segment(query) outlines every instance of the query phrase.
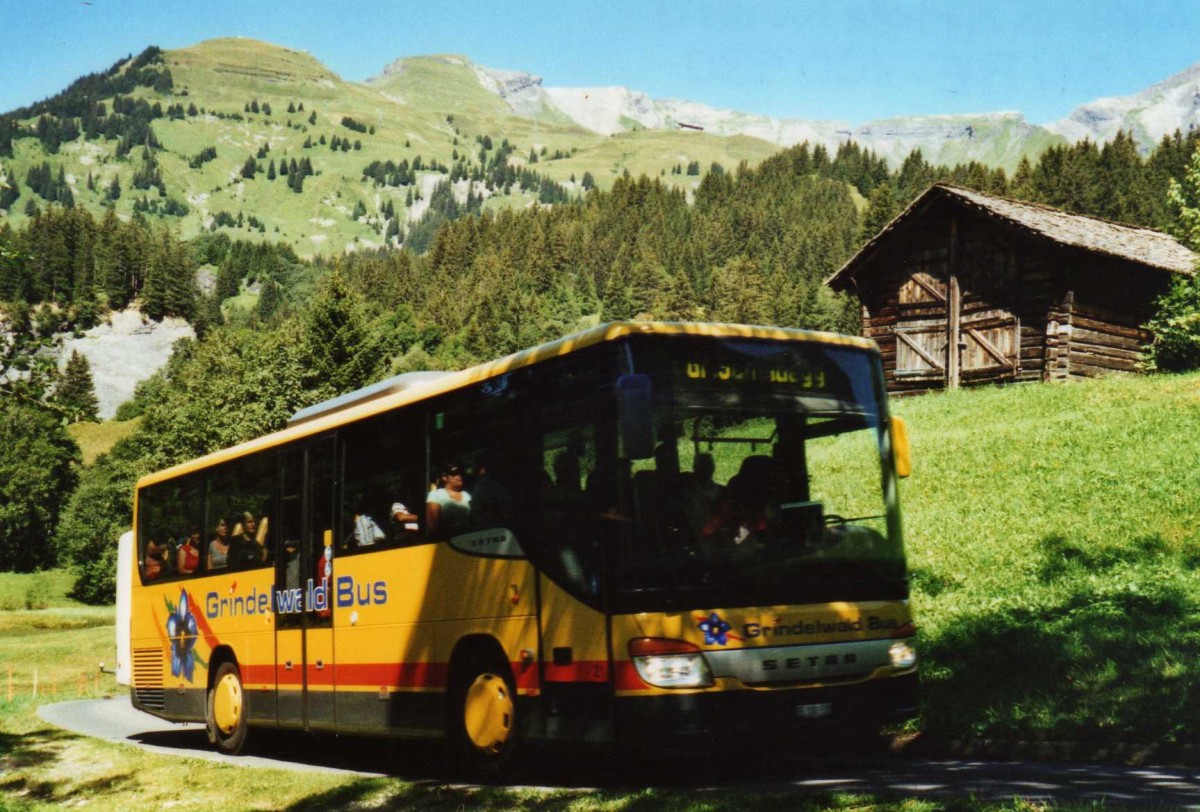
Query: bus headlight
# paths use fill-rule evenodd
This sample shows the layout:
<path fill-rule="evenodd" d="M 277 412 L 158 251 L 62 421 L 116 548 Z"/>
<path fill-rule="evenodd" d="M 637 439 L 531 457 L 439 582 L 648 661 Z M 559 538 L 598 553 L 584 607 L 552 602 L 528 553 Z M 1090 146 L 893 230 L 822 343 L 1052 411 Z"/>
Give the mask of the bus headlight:
<path fill-rule="evenodd" d="M 684 641 L 658 638 L 637 638 L 629 642 L 629 653 L 640 678 L 645 682 L 656 687 L 669 688 L 684 688 L 707 687 L 712 685 L 712 676 L 702 652 L 697 645 Z"/>
<path fill-rule="evenodd" d="M 891 665 L 894 669 L 901 670 L 911 668 L 916 665 L 917 657 L 916 652 L 909 642 L 902 640 L 896 640 L 889 648 L 889 656 Z"/>

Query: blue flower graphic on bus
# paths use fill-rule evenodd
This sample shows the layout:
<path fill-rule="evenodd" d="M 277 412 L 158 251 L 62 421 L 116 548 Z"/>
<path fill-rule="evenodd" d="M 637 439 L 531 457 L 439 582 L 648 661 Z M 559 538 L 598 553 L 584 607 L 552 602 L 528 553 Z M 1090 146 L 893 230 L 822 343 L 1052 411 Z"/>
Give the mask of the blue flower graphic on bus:
<path fill-rule="evenodd" d="M 714 612 L 706 619 L 701 619 L 697 627 L 705 634 L 705 645 L 717 644 L 723 646 L 728 644 L 728 633 L 733 627 Z"/>
<path fill-rule="evenodd" d="M 166 601 L 169 614 L 166 624 L 166 631 L 171 644 L 171 670 L 174 677 L 182 677 L 189 682 L 193 681 L 195 664 L 197 660 L 194 650 L 198 637 L 197 621 L 191 610 L 191 603 L 185 590 L 181 590 L 178 606 L 173 606 L 169 600 Z"/>

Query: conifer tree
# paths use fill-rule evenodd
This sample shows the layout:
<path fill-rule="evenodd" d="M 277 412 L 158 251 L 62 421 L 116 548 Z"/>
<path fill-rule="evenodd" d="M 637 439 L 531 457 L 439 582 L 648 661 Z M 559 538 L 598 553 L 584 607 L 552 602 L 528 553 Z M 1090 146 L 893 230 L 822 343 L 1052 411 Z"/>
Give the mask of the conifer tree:
<path fill-rule="evenodd" d="M 914 199 L 933 183 L 935 178 L 933 169 L 924 158 L 920 148 L 914 150 L 904 159 L 896 179 L 896 184 L 900 199 L 906 202 Z M 823 147 L 818 146 L 814 153 L 814 165 L 817 166 L 817 149 L 824 155 Z"/>
<path fill-rule="evenodd" d="M 149 262 L 144 284 L 141 290 L 141 312 L 152 320 L 160 320 L 168 314 L 168 279 L 169 269 L 161 251 L 157 251 L 153 259 Z"/>
<path fill-rule="evenodd" d="M 764 279 L 756 263 L 744 256 L 739 256 L 713 271 L 710 299 L 710 310 L 713 320 L 746 324 L 765 324 L 770 322 L 770 301 Z"/>
<path fill-rule="evenodd" d="M 260 295 L 255 311 L 257 316 L 264 321 L 270 321 L 279 311 L 282 301 L 282 287 L 273 280 L 268 280 L 263 283 Z"/>
<path fill-rule="evenodd" d="M 53 398 L 54 404 L 62 410 L 70 423 L 98 420 L 98 400 L 95 393 L 94 383 L 87 358 L 76 350 L 73 350 L 60 379 Z"/>
<path fill-rule="evenodd" d="M 633 318 L 636 311 L 630 282 L 627 250 L 623 244 L 605 279 L 602 305 L 602 320 L 607 321 L 629 320 Z"/>
<path fill-rule="evenodd" d="M 1151 225 L 1154 208 L 1151 203 L 1153 194 L 1144 164 L 1132 135 L 1120 130 L 1111 141 L 1104 145 L 1100 153 L 1098 182 L 1103 190 L 1098 196 L 1099 208 L 1095 213 L 1108 219 L 1128 224 Z"/>
<path fill-rule="evenodd" d="M 868 207 L 864 215 L 862 240 L 866 241 L 872 239 L 895 217 L 899 214 L 900 208 L 890 183 L 882 183 L 873 189 L 868 198 Z"/>
<path fill-rule="evenodd" d="M 336 266 L 311 305 L 304 320 L 304 342 L 303 353 L 309 386 L 327 396 L 348 392 L 371 383 L 385 359 L 377 338 L 369 331 L 361 300 L 349 287 L 340 268 Z"/>

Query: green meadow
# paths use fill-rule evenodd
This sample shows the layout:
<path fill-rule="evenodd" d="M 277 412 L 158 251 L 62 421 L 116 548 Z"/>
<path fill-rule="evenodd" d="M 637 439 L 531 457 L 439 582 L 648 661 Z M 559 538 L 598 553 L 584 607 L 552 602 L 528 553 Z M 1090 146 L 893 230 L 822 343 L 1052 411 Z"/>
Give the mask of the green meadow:
<path fill-rule="evenodd" d="M 99 455 L 108 453 L 117 442 L 133 434 L 142 420 L 138 417 L 126 421 L 80 422 L 71 424 L 67 430 L 71 437 L 79 446 L 82 453 L 82 461 L 85 466 L 92 464 Z"/>
<path fill-rule="evenodd" d="M 956 393 L 897 402 L 894 409 L 911 421 L 916 471 L 902 492 L 914 601 L 924 655 L 922 735 L 935 740 L 1024 740 L 1084 743 L 1100 751 L 1131 745 L 1165 752 L 1200 739 L 1200 548 L 1200 376 L 1192 374 Z"/>
<path fill-rule="evenodd" d="M 896 738 L 912 752 L 937 756 L 979 751 L 999 756 L 1040 751 L 1082 760 L 1189 761 L 1200 735 L 1200 531 L 1200 374 L 963 391 L 894 401 L 893 410 L 909 421 L 915 467 L 901 494 L 922 664 L 922 716 Z M 802 809 L 906 810 L 1046 808 L 1016 801 L 999 804 L 809 791 L 690 790 L 685 783 L 640 779 L 635 788 L 537 790 L 501 787 L 467 788 L 448 783 L 441 772 L 397 769 L 398 776 L 376 778 L 231 767 L 148 753 L 55 730 L 35 716 L 39 703 L 123 693 L 96 665 L 114 659 L 112 609 L 80 607 L 68 598 L 69 574 L 0 575 L 0 681 L 12 671 L 13 700 L 0 682 L 0 809 L 91 808 L 283 809 L 350 808 L 643 810 L 654 809 Z"/>

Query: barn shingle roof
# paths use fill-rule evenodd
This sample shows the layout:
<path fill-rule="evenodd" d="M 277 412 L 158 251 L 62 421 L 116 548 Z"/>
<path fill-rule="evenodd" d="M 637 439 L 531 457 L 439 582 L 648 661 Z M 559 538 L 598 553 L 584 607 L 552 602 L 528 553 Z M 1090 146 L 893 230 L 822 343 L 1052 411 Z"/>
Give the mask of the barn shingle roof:
<path fill-rule="evenodd" d="M 947 184 L 937 184 L 931 187 L 890 223 L 839 270 L 827 279 L 827 284 L 840 289 L 848 287 L 855 271 L 875 254 L 876 250 L 919 212 L 939 197 L 951 198 L 1024 231 L 1066 246 L 1111 256 L 1163 271 L 1190 275 L 1195 273 L 1198 256 L 1170 235 L 1148 228 L 1125 225 L 1087 216 L 1071 214 L 1040 205 L 1009 200 Z"/>

